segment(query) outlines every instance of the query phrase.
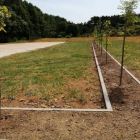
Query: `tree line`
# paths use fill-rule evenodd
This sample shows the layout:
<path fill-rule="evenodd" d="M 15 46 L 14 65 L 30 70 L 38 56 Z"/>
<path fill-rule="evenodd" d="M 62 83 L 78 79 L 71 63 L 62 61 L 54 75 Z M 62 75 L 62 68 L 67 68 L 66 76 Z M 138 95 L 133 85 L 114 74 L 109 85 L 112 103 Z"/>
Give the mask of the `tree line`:
<path fill-rule="evenodd" d="M 86 37 L 93 36 L 93 31 L 94 33 L 95 28 L 100 20 L 103 22 L 104 21 L 109 20 L 111 21 L 111 25 L 113 28 L 112 33 L 111 31 L 111 36 L 119 36 L 121 35 L 121 31 L 120 26 L 125 23 L 124 22 L 124 18 L 119 15 L 109 16 L 104 16 L 100 17 L 96 16 L 92 17 L 88 22 L 76 24 L 72 22 L 68 21 L 64 18 L 57 16 L 50 15 L 42 12 L 38 7 L 26 1 L 20 0 L 1 0 L 0 3 L 1 6 L 6 6 L 8 9 L 11 15 L 11 17 L 6 19 L 5 22 L 6 25 L 5 30 L 8 32 L 0 32 L 0 42 L 8 42 L 20 40 L 27 40 L 32 36 L 40 38 L 55 38 L 68 37 L 66 38 L 75 37 Z M 137 30 L 136 29 L 134 33 L 133 31 L 130 32 L 134 35 L 140 35 L 140 24 L 139 22 L 136 26 Z M 140 17 L 140 13 L 138 16 Z"/>

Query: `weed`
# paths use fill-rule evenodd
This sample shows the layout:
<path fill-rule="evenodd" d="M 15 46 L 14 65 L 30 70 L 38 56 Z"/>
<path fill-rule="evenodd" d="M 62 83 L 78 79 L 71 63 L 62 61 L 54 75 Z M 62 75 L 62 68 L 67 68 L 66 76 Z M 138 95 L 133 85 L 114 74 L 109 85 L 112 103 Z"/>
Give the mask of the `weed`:
<path fill-rule="evenodd" d="M 15 100 L 15 98 L 13 94 L 14 93 L 9 93 L 7 94 L 7 98 L 10 102 L 11 101 Z"/>
<path fill-rule="evenodd" d="M 26 93 L 25 92 L 25 96 L 36 96 L 37 94 L 37 93 L 29 91 Z"/>
<path fill-rule="evenodd" d="M 70 89 L 70 96 L 69 94 L 70 98 L 78 99 L 77 100 L 84 104 L 86 102 L 86 98 L 81 94 L 81 90 L 74 89 Z"/>
<path fill-rule="evenodd" d="M 51 98 L 50 94 L 48 93 L 44 93 L 43 98 L 45 100 L 49 101 Z"/>

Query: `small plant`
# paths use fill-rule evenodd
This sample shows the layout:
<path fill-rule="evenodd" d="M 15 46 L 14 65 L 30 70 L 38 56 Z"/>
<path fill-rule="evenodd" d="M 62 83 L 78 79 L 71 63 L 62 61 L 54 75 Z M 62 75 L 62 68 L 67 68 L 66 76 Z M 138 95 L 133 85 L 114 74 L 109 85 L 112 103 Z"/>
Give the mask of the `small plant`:
<path fill-rule="evenodd" d="M 85 104 L 86 103 L 86 99 L 83 95 L 79 95 L 78 98 L 81 103 Z"/>
<path fill-rule="evenodd" d="M 45 100 L 49 101 L 51 98 L 50 94 L 48 93 L 44 93 L 43 98 Z"/>
<path fill-rule="evenodd" d="M 58 35 L 58 38 L 62 38 L 62 35 Z"/>
<path fill-rule="evenodd" d="M 8 100 L 11 101 L 15 100 L 15 98 L 13 94 L 14 93 L 8 93 L 7 96 Z"/>
<path fill-rule="evenodd" d="M 66 38 L 71 38 L 71 36 L 69 35 L 67 35 Z"/>
<path fill-rule="evenodd" d="M 29 96 L 34 96 L 38 95 L 34 92 L 28 91 L 30 92 L 28 92 L 24 95 Z"/>
<path fill-rule="evenodd" d="M 76 89 L 72 89 L 71 91 L 70 89 L 70 97 L 71 97 L 78 100 L 82 103 L 85 103 L 86 101 L 85 97 L 81 94 L 79 93 L 80 91 Z"/>

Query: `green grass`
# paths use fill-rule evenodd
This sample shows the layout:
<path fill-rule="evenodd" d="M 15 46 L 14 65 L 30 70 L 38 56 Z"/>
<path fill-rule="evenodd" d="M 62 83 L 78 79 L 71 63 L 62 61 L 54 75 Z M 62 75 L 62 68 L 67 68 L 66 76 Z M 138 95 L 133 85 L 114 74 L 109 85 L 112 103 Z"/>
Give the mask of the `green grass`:
<path fill-rule="evenodd" d="M 139 75 L 140 77 L 140 44 L 138 43 L 130 42 L 126 42 L 125 50 L 125 54 L 124 65 L 128 67 L 126 68 L 128 68 L 135 71 L 137 75 Z M 112 46 L 110 46 L 108 47 L 108 51 L 119 60 L 120 63 L 121 61 L 122 45 L 122 41 L 112 41 Z"/>
<path fill-rule="evenodd" d="M 4 96 L 10 100 L 15 100 L 19 95 L 30 96 L 36 96 L 42 99 L 49 100 L 60 94 L 68 94 L 69 97 L 77 99 L 84 103 L 85 99 L 82 94 L 81 96 L 81 91 L 72 87 L 67 88 L 67 84 L 70 79 L 73 79 L 73 81 L 80 80 L 84 79 L 89 81 L 95 77 L 92 72 L 87 69 L 93 67 L 93 63 L 92 56 L 93 58 L 90 48 L 90 42 L 69 42 L 67 43 L 51 47 L 21 54 L 17 54 L 13 55 L 0 59 L 0 81 L 2 84 L 2 92 L 3 96 Z M 72 93 L 75 89 L 77 93 Z"/>

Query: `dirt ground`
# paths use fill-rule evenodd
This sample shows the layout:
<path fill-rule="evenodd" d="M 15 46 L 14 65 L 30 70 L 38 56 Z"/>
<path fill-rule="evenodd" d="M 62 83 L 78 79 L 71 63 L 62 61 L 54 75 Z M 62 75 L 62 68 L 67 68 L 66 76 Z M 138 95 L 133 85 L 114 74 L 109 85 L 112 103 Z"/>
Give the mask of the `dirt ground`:
<path fill-rule="evenodd" d="M 96 51 L 101 68 L 113 108 L 114 112 L 65 112 L 51 111 L 47 112 L 33 111 L 2 111 L 2 117 L 4 118 L 0 123 L 0 139 L 8 138 L 14 140 L 58 140 L 56 139 L 65 140 L 108 140 L 136 140 L 140 139 L 140 87 L 129 75 L 124 72 L 123 79 L 123 85 L 118 87 L 119 83 L 120 67 L 108 56 L 108 65 L 105 64 L 105 54 L 104 52 L 101 58 L 100 52 L 98 48 L 96 48 Z"/>

